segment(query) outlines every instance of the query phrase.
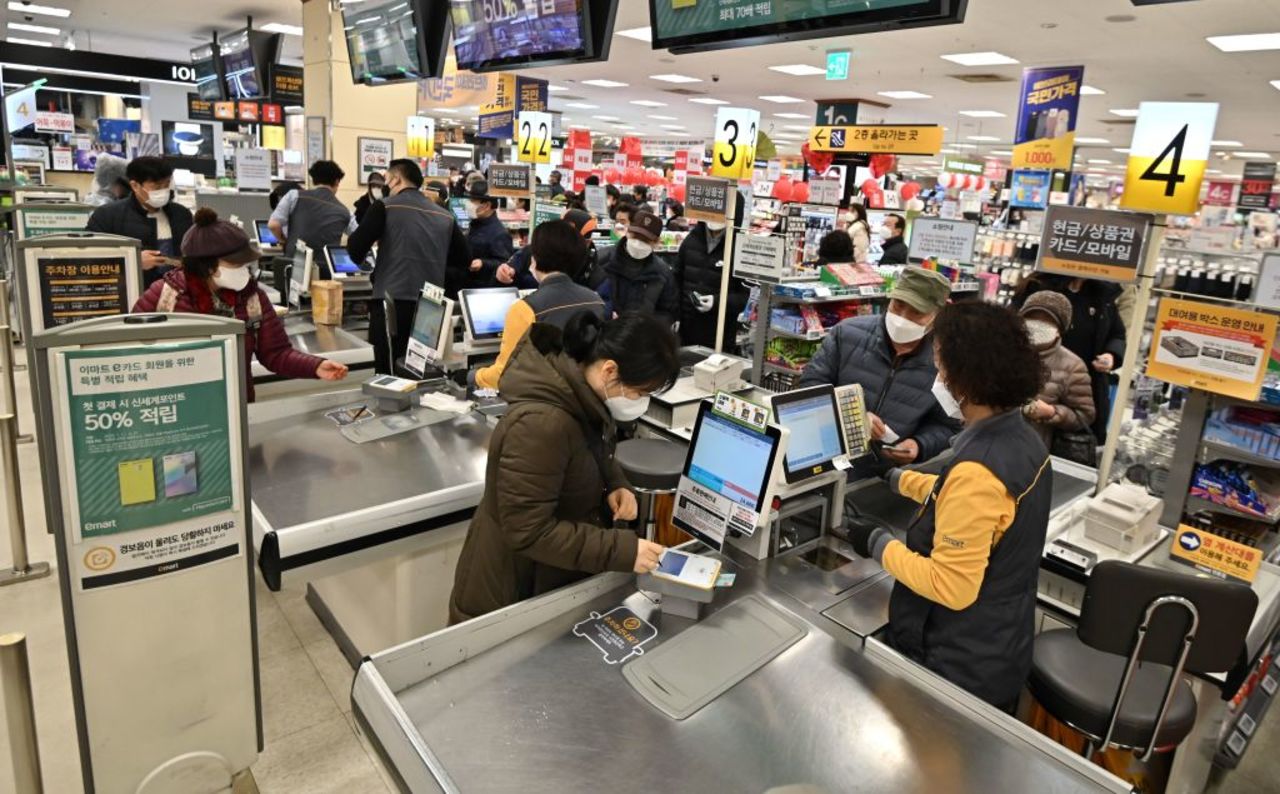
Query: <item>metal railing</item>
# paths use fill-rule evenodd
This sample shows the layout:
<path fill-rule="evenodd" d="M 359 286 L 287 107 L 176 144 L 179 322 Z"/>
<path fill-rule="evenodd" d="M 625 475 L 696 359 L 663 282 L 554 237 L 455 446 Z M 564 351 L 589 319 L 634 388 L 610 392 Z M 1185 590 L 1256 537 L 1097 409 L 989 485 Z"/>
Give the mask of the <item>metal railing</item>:
<path fill-rule="evenodd" d="M 10 413 L 0 415 L 0 457 L 3 463 L 3 489 L 12 553 L 12 570 L 0 570 L 0 586 L 18 583 L 24 581 L 42 578 L 50 574 L 50 565 L 45 562 L 30 563 L 28 556 L 26 532 L 17 449 L 17 432 L 16 415 Z"/>
<path fill-rule="evenodd" d="M 20 633 L 0 634 L 0 693 L 2 691 L 16 791 L 25 794 L 42 794 L 43 786 L 39 755 L 26 637 Z"/>

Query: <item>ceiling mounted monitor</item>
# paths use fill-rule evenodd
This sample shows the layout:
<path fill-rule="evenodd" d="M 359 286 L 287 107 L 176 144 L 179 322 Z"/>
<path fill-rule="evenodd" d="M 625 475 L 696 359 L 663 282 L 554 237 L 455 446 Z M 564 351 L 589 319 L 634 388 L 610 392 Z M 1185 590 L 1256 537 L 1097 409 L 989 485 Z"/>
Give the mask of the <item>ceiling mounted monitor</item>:
<path fill-rule="evenodd" d="M 218 101 L 224 98 L 222 67 L 219 49 L 216 41 L 193 48 L 190 54 L 196 79 L 197 93 L 202 100 L 211 101 Z"/>
<path fill-rule="evenodd" d="M 266 96 L 265 87 L 267 71 L 277 62 L 282 35 L 246 28 L 228 35 L 220 41 L 219 45 L 226 99 L 258 99 Z"/>
<path fill-rule="evenodd" d="M 610 28 L 617 1 L 597 2 L 590 0 L 537 0 L 533 2 L 482 0 L 448 0 L 454 33 L 454 46 L 458 67 L 477 72 L 493 71 L 515 67 L 547 66 L 595 60 L 598 52 L 597 39 L 601 25 L 592 23 L 593 12 L 602 14 L 602 22 Z"/>
<path fill-rule="evenodd" d="M 671 0 L 649 0 L 653 49 L 668 49 L 677 54 L 938 25 L 963 22 L 967 0 L 815 0 L 809 2 L 774 0 L 766 4 L 749 0 L 720 0 L 716 2 L 676 3 Z"/>
<path fill-rule="evenodd" d="M 375 5 L 365 3 L 344 5 L 342 10 L 353 82 L 369 85 L 382 85 L 442 76 L 449 38 L 448 10 L 442 3 L 425 0 L 386 0 Z"/>

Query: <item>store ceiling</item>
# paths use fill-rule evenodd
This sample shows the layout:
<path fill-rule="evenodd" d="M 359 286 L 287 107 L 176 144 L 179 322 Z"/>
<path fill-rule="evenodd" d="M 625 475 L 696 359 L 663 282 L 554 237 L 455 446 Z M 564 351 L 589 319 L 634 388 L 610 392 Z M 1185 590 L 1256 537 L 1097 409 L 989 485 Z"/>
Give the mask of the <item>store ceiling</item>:
<path fill-rule="evenodd" d="M 1083 97 L 1078 136 L 1106 140 L 1106 144 L 1082 144 L 1082 160 L 1110 160 L 1089 165 L 1099 173 L 1120 173 L 1132 132 L 1132 121 L 1110 111 L 1136 108 L 1142 100 L 1221 102 L 1216 139 L 1244 144 L 1214 151 L 1266 152 L 1280 158 L 1280 91 L 1270 83 L 1280 79 L 1280 51 L 1224 53 L 1205 41 L 1206 36 L 1280 32 L 1280 3 L 1275 0 L 1204 0 L 1136 7 L 1128 0 L 970 0 L 966 21 L 959 25 L 677 56 L 652 50 L 649 43 L 615 35 L 609 63 L 547 68 L 528 72 L 569 90 L 552 93 L 552 108 L 600 132 L 710 136 L 716 107 L 689 101 L 699 95 L 759 109 L 782 152 L 797 152 L 813 117 L 814 98 L 857 97 L 889 103 L 889 121 L 944 124 L 955 155 L 979 155 L 1009 150 L 1014 131 L 1019 77 L 1024 66 L 1086 65 L 1085 83 L 1107 93 Z M 158 3 L 153 0 L 41 0 L 73 9 L 70 19 L 37 22 L 77 31 L 77 44 L 88 49 L 183 60 L 199 38 L 240 27 L 249 13 L 258 25 L 270 22 L 301 24 L 301 4 L 295 0 L 259 0 L 251 7 L 235 0 L 200 0 L 200 22 L 193 21 L 192 0 Z M 827 49 L 851 48 L 854 53 L 850 80 L 828 83 L 822 75 L 795 77 L 769 70 L 768 66 L 802 64 L 823 68 Z M 966 67 L 941 59 L 941 55 L 995 50 L 1020 61 L 1015 65 Z M 648 2 L 621 0 L 617 31 L 648 26 Z M 931 99 L 895 100 L 877 96 L 881 91 L 914 91 L 931 95 Z M 701 82 L 675 84 L 650 79 L 659 73 L 697 77 Z M 1228 175 L 1239 173 L 1241 160 L 1233 158 L 1209 166 Z M 805 100 L 794 104 L 775 104 L 758 98 L 764 95 L 785 95 Z M 582 84 L 594 78 L 626 83 L 626 88 L 602 88 Z M 287 53 L 300 58 L 300 38 L 287 36 Z M 996 111 L 1004 117 L 972 118 L 962 111 Z M 1004 82 L 968 82 L 975 75 L 994 75 Z M 636 100 L 665 103 L 662 107 L 637 106 Z M 9 11 L 8 21 L 20 21 L 20 14 Z M 37 37 L 11 30 L 9 36 Z M 1106 21 L 1119 15 L 1132 21 Z"/>

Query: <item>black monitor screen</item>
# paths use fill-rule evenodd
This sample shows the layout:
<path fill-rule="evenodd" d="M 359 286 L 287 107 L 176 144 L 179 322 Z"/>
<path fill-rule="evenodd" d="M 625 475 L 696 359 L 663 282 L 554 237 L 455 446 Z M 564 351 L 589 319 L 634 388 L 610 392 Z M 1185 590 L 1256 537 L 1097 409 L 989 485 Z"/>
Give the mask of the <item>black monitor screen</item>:
<path fill-rule="evenodd" d="M 248 31 L 243 30 L 229 36 L 222 42 L 221 50 L 226 88 L 227 99 L 246 99 L 257 98 L 263 95 L 259 73 Z"/>
<path fill-rule="evenodd" d="M 363 3 L 343 5 L 343 16 L 350 62 L 354 83 L 375 84 L 413 80 L 426 76 L 420 58 L 418 43 L 418 25 L 414 10 L 414 3 L 407 0 L 389 0 L 377 5 Z"/>
<path fill-rule="evenodd" d="M 187 122 L 162 121 L 162 147 L 165 154 L 170 156 L 214 160 L 214 129 L 211 124 Z"/>
<path fill-rule="evenodd" d="M 512 0 L 449 0 L 454 32 L 454 45 L 459 69 L 486 70 L 502 66 L 540 64 L 571 61 L 593 55 L 584 0 L 537 0 L 533 2 L 516 2 Z"/>
<path fill-rule="evenodd" d="M 207 101 L 217 101 L 223 98 L 222 84 L 218 68 L 218 57 L 213 44 L 208 44 L 191 50 L 192 63 L 196 78 L 197 92 L 200 98 Z"/>
<path fill-rule="evenodd" d="M 357 274 L 361 272 L 359 265 L 352 259 L 345 247 L 339 246 L 326 246 L 334 275 L 346 275 Z"/>

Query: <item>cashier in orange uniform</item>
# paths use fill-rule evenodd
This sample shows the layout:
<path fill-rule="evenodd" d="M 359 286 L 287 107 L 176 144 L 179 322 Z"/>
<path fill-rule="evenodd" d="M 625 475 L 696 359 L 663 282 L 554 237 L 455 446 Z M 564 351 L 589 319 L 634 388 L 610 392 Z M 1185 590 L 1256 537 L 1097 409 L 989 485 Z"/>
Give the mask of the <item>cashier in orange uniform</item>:
<path fill-rule="evenodd" d="M 1038 354 L 1031 345 L 1022 320 L 1006 308 L 982 302 L 965 302 L 944 307 L 934 323 L 934 344 L 938 375 L 933 394 L 945 412 L 964 421 L 965 428 L 953 441 L 954 456 L 939 475 L 893 468 L 888 477 L 892 490 L 922 504 L 902 543 L 886 528 L 863 519 L 851 519 L 848 539 L 859 554 L 876 559 L 896 579 L 890 603 L 889 640 L 900 652 L 989 703 L 1011 713 L 1030 670 L 1039 564 L 1046 536 L 1052 486 L 1052 468 L 1044 443 L 1022 414 L 1021 407 L 1036 396 L 1043 376 Z"/>
<path fill-rule="evenodd" d="M 570 319 L 582 312 L 590 312 L 600 319 L 604 319 L 604 302 L 593 290 L 575 283 L 575 278 L 588 261 L 588 242 L 586 237 L 594 226 L 594 220 L 584 212 L 574 211 L 568 213 L 586 215 L 590 225 L 563 220 L 544 222 L 534 229 L 530 248 L 531 260 L 530 271 L 540 284 L 530 295 L 514 303 L 507 312 L 499 355 L 493 365 L 473 371 L 471 386 L 487 389 L 498 389 L 501 376 L 513 352 L 533 323 L 545 323 L 564 329 Z"/>

